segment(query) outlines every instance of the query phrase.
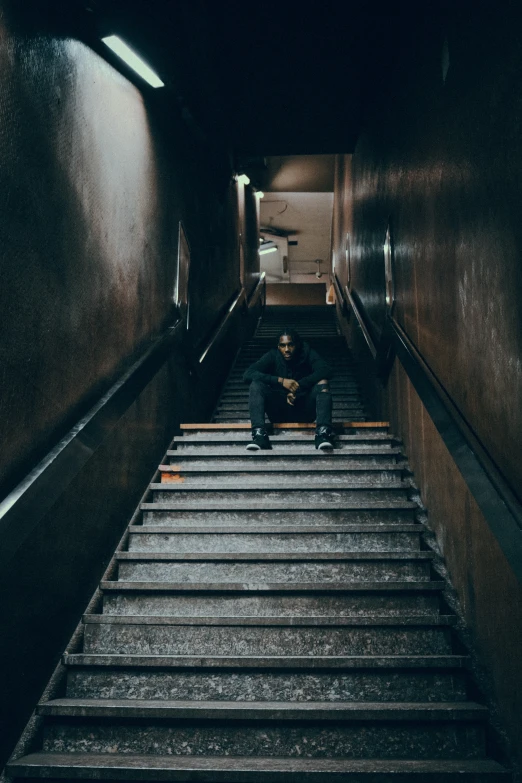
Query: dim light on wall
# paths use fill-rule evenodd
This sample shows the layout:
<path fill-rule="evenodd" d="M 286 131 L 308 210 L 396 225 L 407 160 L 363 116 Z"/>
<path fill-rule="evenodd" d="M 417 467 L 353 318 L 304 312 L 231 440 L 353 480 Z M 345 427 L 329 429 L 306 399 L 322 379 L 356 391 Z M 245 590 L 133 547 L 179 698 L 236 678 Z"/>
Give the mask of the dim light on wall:
<path fill-rule="evenodd" d="M 241 184 L 246 185 L 250 184 L 250 179 L 247 174 L 242 173 L 237 176 L 237 182 Z"/>
<path fill-rule="evenodd" d="M 117 35 L 113 35 L 102 38 L 102 41 L 130 67 L 148 83 L 155 88 L 163 87 L 164 84 L 154 71 L 123 41 Z"/>

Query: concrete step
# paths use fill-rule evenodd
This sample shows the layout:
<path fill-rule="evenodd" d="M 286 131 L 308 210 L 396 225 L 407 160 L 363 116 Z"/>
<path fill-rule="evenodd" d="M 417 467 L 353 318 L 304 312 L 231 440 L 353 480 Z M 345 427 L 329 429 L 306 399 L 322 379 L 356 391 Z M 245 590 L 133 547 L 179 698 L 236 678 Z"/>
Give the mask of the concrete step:
<path fill-rule="evenodd" d="M 453 653 L 451 629 L 455 621 L 453 617 L 440 616 L 354 617 L 338 618 L 317 617 L 311 618 L 277 617 L 255 618 L 203 618 L 85 615 L 84 620 L 84 654 L 227 656 L 283 656 L 287 655 L 318 656 L 448 655 Z"/>
<path fill-rule="evenodd" d="M 294 453 L 299 452 L 308 453 L 311 457 L 318 458 L 337 456 L 347 457 L 353 455 L 354 443 L 335 436 L 335 449 L 330 453 L 324 453 L 320 455 L 315 447 L 313 435 L 306 439 L 302 438 L 291 441 L 284 440 L 271 432 L 267 426 L 272 449 L 256 456 L 259 457 L 274 457 L 280 455 L 291 458 Z M 251 442 L 251 428 L 247 422 L 248 428 L 244 433 L 222 437 L 205 438 L 202 436 L 197 438 L 177 439 L 172 443 L 173 448 L 169 450 L 178 454 L 190 449 L 203 449 L 207 452 L 222 451 L 229 445 L 231 451 L 240 451 L 244 457 L 247 444 Z M 379 454 L 387 449 L 391 452 L 395 447 L 393 441 L 380 441 L 376 439 L 369 440 L 365 439 L 354 447 L 366 449 L 368 454 L 375 452 Z"/>
<path fill-rule="evenodd" d="M 15 777 L 41 779 L 104 780 L 171 781 L 178 783 L 289 783 L 346 783 L 349 777 L 350 783 L 451 783 L 506 783 L 510 778 L 510 773 L 494 761 L 481 759 L 442 760 L 438 759 L 412 760 L 373 759 L 369 760 L 311 758 L 228 757 L 176 756 L 170 755 L 102 754 L 79 752 L 74 754 L 62 753 L 37 753 L 25 756 L 9 765 L 8 772 Z"/>
<path fill-rule="evenodd" d="M 197 446 L 216 447 L 222 448 L 228 446 L 235 448 L 243 447 L 251 441 L 251 424 L 245 424 L 239 429 L 204 430 L 174 437 L 173 442 L 173 448 L 178 449 L 188 447 L 193 448 Z M 354 447 L 376 448 L 380 449 L 397 447 L 397 441 L 384 432 L 378 433 L 366 431 L 356 435 L 350 435 L 335 433 L 335 453 Z M 314 454 L 314 429 L 305 432 L 293 431 L 284 431 L 268 427 L 272 449 L 284 448 L 286 452 L 295 448 L 301 449 L 310 448 Z"/>
<path fill-rule="evenodd" d="M 246 424 L 250 422 L 250 418 L 247 413 L 242 414 L 239 412 L 234 413 L 228 412 L 229 413 L 218 414 L 211 420 L 217 423 L 226 423 Z M 356 422 L 362 422 L 366 421 L 366 415 L 362 414 L 352 413 L 350 411 L 342 410 L 337 417 L 334 410 L 334 424 L 336 418 L 341 418 Z"/>
<path fill-rule="evenodd" d="M 350 468 L 361 469 L 367 466 L 380 467 L 384 469 L 394 469 L 399 465 L 403 468 L 407 468 L 407 463 L 400 449 L 396 448 L 353 448 L 329 452 L 308 448 L 296 448 L 287 452 L 283 457 L 277 449 L 267 451 L 253 452 L 247 451 L 244 446 L 240 448 L 209 448 L 202 446 L 167 451 L 168 464 L 184 468 L 190 466 L 196 467 L 221 466 L 234 470 L 243 466 L 265 466 L 276 467 L 281 470 L 308 469 L 346 470 Z"/>
<path fill-rule="evenodd" d="M 254 508 L 235 508 L 228 503 L 214 510 L 207 508 L 203 510 L 190 505 L 184 510 L 177 504 L 167 504 L 145 503 L 141 505 L 143 525 L 196 527 L 207 526 L 217 527 L 228 526 L 228 533 L 232 526 L 239 526 L 247 530 L 259 530 L 268 525 L 273 533 L 280 526 L 288 526 L 293 530 L 298 526 L 308 527 L 330 525 L 326 532 L 332 532 L 333 525 L 400 525 L 413 523 L 415 513 L 418 508 L 417 504 L 412 502 L 390 504 L 387 508 L 379 504 L 354 507 L 329 508 L 308 504 L 298 509 L 285 507 L 280 503 L 281 511 L 276 508 L 258 510 Z"/>
<path fill-rule="evenodd" d="M 233 702 L 197 702 L 120 701 L 105 703 L 101 700 L 71 700 L 61 699 L 41 706 L 38 711 L 49 718 L 44 725 L 43 749 L 48 752 L 147 753 L 156 755 L 279 756 L 288 757 L 305 755 L 309 758 L 402 758 L 406 741 L 408 752 L 416 758 L 482 758 L 485 750 L 484 722 L 487 715 L 485 708 L 472 702 L 419 704 L 396 703 L 308 703 L 304 704 L 259 702 L 246 705 Z"/>
<path fill-rule="evenodd" d="M 167 526 L 131 526 L 128 547 L 129 552 L 253 552 L 310 552 L 405 551 L 419 551 L 420 545 L 421 525 L 374 525 L 340 525 L 307 527 L 303 526 L 267 526 L 263 529 L 239 530 L 233 526 L 216 526 L 209 530 L 208 526 L 178 527 L 174 530 Z"/>
<path fill-rule="evenodd" d="M 389 432 L 389 425 L 385 423 L 378 425 L 372 422 L 366 422 L 362 424 L 355 424 L 351 422 L 339 422 L 333 425 L 341 440 L 356 441 L 370 439 L 373 443 L 374 439 L 396 440 Z M 275 435 L 280 435 L 282 440 L 291 440 L 308 439 L 313 436 L 314 423 L 306 423 L 298 424 L 290 423 L 278 423 L 271 426 Z M 180 429 L 183 436 L 188 436 L 196 434 L 206 434 L 211 432 L 215 434 L 226 433 L 232 431 L 235 435 L 239 431 L 248 431 L 251 427 L 232 425 L 228 427 L 226 423 L 219 425 L 208 423 L 197 423 L 190 425 L 181 424 Z"/>
<path fill-rule="evenodd" d="M 366 552 L 363 557 L 351 557 L 341 556 L 337 553 L 312 553 L 290 557 L 276 557 L 274 553 L 238 555 L 233 553 L 226 555 L 210 555 L 203 559 L 200 555 L 167 554 L 155 556 L 152 552 L 145 557 L 138 553 L 124 552 L 116 554 L 118 565 L 118 579 L 123 581 L 154 582 L 214 582 L 251 583 L 300 582 L 383 581 L 417 581 L 430 579 L 432 553 L 382 553 L 383 556 L 373 558 Z"/>
<path fill-rule="evenodd" d="M 216 410 L 213 420 L 216 421 L 231 422 L 238 419 L 250 421 L 249 406 L 245 404 L 240 406 L 233 406 L 229 405 L 223 406 L 219 406 Z M 332 410 L 332 420 L 344 419 L 352 421 L 365 421 L 366 412 L 363 406 L 347 406 L 340 404 L 334 404 Z"/>
<path fill-rule="evenodd" d="M 316 702 L 272 701 L 250 702 L 195 700 L 178 701 L 174 700 L 143 700 L 133 699 L 110 700 L 95 698 L 57 698 L 38 705 L 36 712 L 40 716 L 81 718 L 89 717 L 139 718 L 146 717 L 175 720 L 202 720 L 229 719 L 235 721 L 293 721 L 298 720 L 359 722 L 364 721 L 380 722 L 387 721 L 463 721 L 482 722 L 488 719 L 488 711 L 486 707 L 473 701 L 455 702 L 414 703 L 402 701 L 396 702 Z"/>
<path fill-rule="evenodd" d="M 108 654 L 64 653 L 62 660 L 64 665 L 71 668 L 78 667 L 86 672 L 92 671 L 90 667 L 116 667 L 146 669 L 173 670 L 218 670 L 222 669 L 233 671 L 267 670 L 271 671 L 284 670 L 287 677 L 292 671 L 329 672 L 333 670 L 337 672 L 356 670 L 367 671 L 377 670 L 392 671 L 398 670 L 427 671 L 438 670 L 464 673 L 470 668 L 470 658 L 466 655 L 451 654 L 399 655 L 333 655 L 308 657 L 304 655 L 294 655 L 276 656 L 263 654 L 259 656 L 207 655 L 158 655 Z"/>
<path fill-rule="evenodd" d="M 205 700 L 246 702 L 255 701 L 281 701 L 296 702 L 317 701 L 343 702 L 347 701 L 400 702 L 464 701 L 467 697 L 467 659 L 463 656 L 431 656 L 348 658 L 322 658 L 308 659 L 289 657 L 285 659 L 215 657 L 206 659 L 186 657 L 95 655 L 76 654 L 65 656 L 64 663 L 67 667 L 67 694 L 68 698 L 139 699 Z"/>
<path fill-rule="evenodd" d="M 229 582 L 215 583 L 119 582 L 101 582 L 104 615 L 192 617 L 288 617 L 293 619 L 303 617 L 339 617 L 438 616 L 440 609 L 440 592 L 445 584 L 438 582 L 397 582 L 329 583 L 266 583 L 238 584 Z"/>
<path fill-rule="evenodd" d="M 213 422 L 220 423 L 236 423 L 249 424 L 250 420 L 249 416 L 245 414 L 237 414 L 233 415 L 230 413 L 220 415 L 213 416 Z M 353 422 L 360 422 L 362 423 L 366 421 L 366 415 L 358 415 L 354 414 L 347 417 L 343 411 L 342 418 L 346 419 L 347 418 Z M 334 425 L 335 423 L 335 416 L 334 418 Z"/>
<path fill-rule="evenodd" d="M 307 466 L 312 467 L 337 466 L 341 470 L 353 465 L 359 466 L 383 464 L 388 467 L 400 463 L 406 467 L 406 461 L 401 449 L 388 446 L 362 447 L 347 445 L 341 450 L 336 449 L 332 452 L 324 452 L 309 448 L 295 447 L 283 457 L 276 450 L 246 453 L 245 447 L 211 448 L 202 445 L 168 450 L 167 455 L 170 464 L 182 465 L 195 464 L 206 465 L 210 460 L 215 465 L 228 464 L 234 468 L 238 465 L 276 465 L 284 469 L 290 469 L 294 466 Z"/>
<path fill-rule="evenodd" d="M 356 504 L 364 504 L 373 501 L 383 504 L 396 500 L 403 501 L 408 500 L 411 489 L 408 483 L 392 482 L 378 484 L 341 481 L 335 483 L 335 489 L 332 489 L 332 484 L 319 481 L 298 488 L 283 477 L 276 478 L 272 477 L 267 481 L 243 480 L 238 488 L 236 484 L 223 481 L 219 484 L 208 481 L 191 484 L 186 482 L 180 483 L 151 484 L 150 488 L 153 502 L 160 503 L 167 502 L 192 501 L 204 505 L 219 500 L 232 500 L 236 502 L 252 502 L 261 505 L 284 499 L 288 503 L 293 503 L 297 506 L 304 502 Z"/>
<path fill-rule="evenodd" d="M 248 461 L 248 455 L 233 469 L 225 464 L 221 466 L 207 462 L 202 465 L 160 465 L 161 483 L 199 484 L 215 485 L 218 489 L 227 484 L 244 489 L 251 484 L 256 484 L 260 481 L 284 483 L 291 488 L 306 483 L 307 490 L 317 485 L 324 487 L 326 481 L 332 490 L 340 486 L 344 488 L 351 485 L 361 484 L 378 487 L 403 486 L 404 467 L 396 463 L 376 465 L 358 465 L 353 463 L 343 466 L 327 460 L 316 460 L 312 465 L 291 463 L 285 467 L 265 463 L 257 464 Z"/>

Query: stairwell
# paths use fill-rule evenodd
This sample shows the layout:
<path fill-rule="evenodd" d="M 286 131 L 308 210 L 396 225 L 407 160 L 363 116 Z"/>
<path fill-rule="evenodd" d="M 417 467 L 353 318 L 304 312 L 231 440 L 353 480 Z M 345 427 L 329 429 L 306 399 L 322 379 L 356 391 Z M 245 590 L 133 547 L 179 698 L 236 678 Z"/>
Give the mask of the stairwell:
<path fill-rule="evenodd" d="M 287 312 L 269 309 L 254 339 L 243 348 L 231 373 L 211 425 L 183 425 L 115 557 L 115 578 L 101 583 L 101 609 L 84 616 L 83 649 L 63 657 L 67 674 L 62 694 L 38 706 L 43 722 L 42 748 L 11 763 L 7 771 L 14 779 L 192 781 L 231 783 L 281 782 L 414 783 L 509 781 L 510 774 L 488 755 L 487 708 L 473 700 L 467 657 L 454 632 L 455 619 L 441 597 L 444 585 L 433 570 L 434 553 L 426 546 L 403 450 L 384 423 L 367 421 L 356 381 L 357 371 L 336 331 L 332 309 L 314 308 L 314 312 L 294 310 L 292 323 L 336 368 L 334 417 L 338 423 L 338 449 L 323 455 L 313 449 L 313 427 L 276 425 L 271 436 L 273 451 L 248 453 L 247 388 L 238 384 L 245 367 L 272 344 Z"/>

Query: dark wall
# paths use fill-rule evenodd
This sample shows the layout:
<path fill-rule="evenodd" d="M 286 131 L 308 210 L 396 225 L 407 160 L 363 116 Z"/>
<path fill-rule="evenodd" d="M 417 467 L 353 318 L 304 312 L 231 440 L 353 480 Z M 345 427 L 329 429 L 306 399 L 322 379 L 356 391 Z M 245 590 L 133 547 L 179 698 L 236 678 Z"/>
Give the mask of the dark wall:
<path fill-rule="evenodd" d="M 0 480 L 4 489 L 22 474 L 42 443 L 45 449 L 52 435 L 122 369 L 123 364 L 173 321 L 172 303 L 177 253 L 178 221 L 183 219 L 191 251 L 191 326 L 195 339 L 209 330 L 240 282 L 230 230 L 230 192 L 227 182 L 216 184 L 206 173 L 209 163 L 177 117 L 169 117 L 168 133 L 161 128 L 161 119 L 151 115 L 139 91 L 80 42 L 13 36 L 4 28 L 2 79 L 0 83 L 1 148 L 0 189 L 3 198 L 1 232 L 3 273 L 0 300 L 3 323 L 0 413 L 5 447 L 0 456 Z"/>
<path fill-rule="evenodd" d="M 230 338 L 200 365 L 198 358 L 240 287 L 235 188 L 224 150 L 222 161 L 211 157 L 207 146 L 164 104 L 174 96 L 141 92 L 84 44 L 35 30 L 29 6 L 19 20 L 5 1 L 0 7 L 0 241 L 2 248 L 0 375 L 0 420 L 2 424 L 0 471 L 2 498 L 176 318 L 173 305 L 179 223 L 182 219 L 191 251 L 190 282 L 190 333 L 183 332 L 171 358 L 118 423 L 113 432 L 8 564 L 2 561 L 0 623 L 2 630 L 0 673 L 2 697 L 0 767 L 13 746 L 96 585 L 127 522 L 180 422 L 208 418 L 228 365 L 250 324 L 239 312 L 230 323 Z"/>
<path fill-rule="evenodd" d="M 410 21 L 397 45 L 403 56 L 396 72 L 388 74 L 388 89 L 367 99 L 368 112 L 353 158 L 352 176 L 353 236 L 351 259 L 352 289 L 362 302 L 378 334 L 384 322 L 385 304 L 383 245 L 387 224 L 390 219 L 395 250 L 396 317 L 519 497 L 522 484 L 522 463 L 519 457 L 522 434 L 522 303 L 521 295 L 522 209 L 522 52 L 519 35 L 519 10 L 509 3 L 496 10 L 488 3 L 459 4 L 453 10 Z M 430 513 L 479 652 L 492 680 L 492 691 L 518 754 L 522 745 L 522 669 L 519 664 L 522 593 L 439 438 L 398 367 L 386 391 L 392 422 L 405 440 Z"/>

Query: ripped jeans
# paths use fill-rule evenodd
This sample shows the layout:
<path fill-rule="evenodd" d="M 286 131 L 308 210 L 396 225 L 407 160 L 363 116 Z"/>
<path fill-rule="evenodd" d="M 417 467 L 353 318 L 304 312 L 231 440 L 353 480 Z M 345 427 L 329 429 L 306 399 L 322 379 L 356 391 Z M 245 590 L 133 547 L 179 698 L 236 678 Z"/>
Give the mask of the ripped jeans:
<path fill-rule="evenodd" d="M 289 404 L 286 397 L 287 393 L 282 387 L 274 388 L 260 381 L 252 381 L 250 385 L 249 398 L 249 411 L 252 427 L 265 427 L 265 412 L 271 422 L 316 422 L 317 427 L 332 425 L 332 398 L 327 381 L 320 381 L 304 394 L 297 396 L 294 405 Z"/>

